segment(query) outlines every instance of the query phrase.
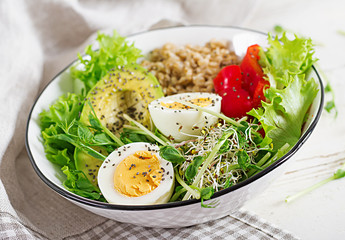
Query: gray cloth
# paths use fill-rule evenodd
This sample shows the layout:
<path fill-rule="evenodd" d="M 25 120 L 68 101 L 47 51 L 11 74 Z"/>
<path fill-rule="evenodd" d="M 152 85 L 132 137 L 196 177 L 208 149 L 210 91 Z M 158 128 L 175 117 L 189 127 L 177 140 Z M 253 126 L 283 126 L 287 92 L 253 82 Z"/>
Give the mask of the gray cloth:
<path fill-rule="evenodd" d="M 255 1 L 167 1 L 134 1 L 130 0 L 108 1 L 87 1 L 53 0 L 49 1 L 39 0 L 1 0 L 0 5 L 0 103 L 0 160 L 0 239 L 109 239 L 113 238 L 124 239 L 257 239 L 295 239 L 292 235 L 270 224 L 250 213 L 242 211 L 218 220 L 196 226 L 178 229 L 167 229 L 145 228 L 117 222 L 98 216 L 78 207 L 61 197 L 44 184 L 35 173 L 29 161 L 24 145 L 26 122 L 31 107 L 37 95 L 52 78 L 69 63 L 93 40 L 97 31 L 103 29 L 115 29 L 123 35 L 146 30 L 150 28 L 172 25 L 202 23 L 228 25 L 240 25 L 246 21 L 250 15 L 250 11 L 254 11 Z M 225 7 L 226 14 L 223 18 L 214 18 L 217 12 L 223 10 L 219 6 Z"/>
<path fill-rule="evenodd" d="M 97 225 L 88 229 L 83 227 L 83 230 L 79 233 L 70 235 L 64 238 L 65 239 L 126 239 L 241 239 L 246 240 L 263 239 L 283 239 L 290 240 L 297 239 L 291 234 L 278 228 L 267 222 L 249 213 L 240 211 L 232 215 L 217 220 L 195 226 L 176 229 L 150 228 L 135 226 L 130 224 L 120 223 L 110 220 L 104 219 Z M 0 213 L 1 219 L 0 226 L 2 237 L 15 237 L 19 239 L 46 239 L 46 237 L 21 223 L 17 218 L 7 213 Z M 58 238 L 55 235 L 54 239 Z"/>

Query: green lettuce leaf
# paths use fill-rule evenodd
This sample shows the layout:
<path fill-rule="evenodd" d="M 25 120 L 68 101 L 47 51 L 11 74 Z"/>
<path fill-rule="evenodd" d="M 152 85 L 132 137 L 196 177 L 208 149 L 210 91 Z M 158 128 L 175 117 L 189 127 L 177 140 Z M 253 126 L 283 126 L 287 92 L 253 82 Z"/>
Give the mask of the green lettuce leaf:
<path fill-rule="evenodd" d="M 99 189 L 92 184 L 85 175 L 82 171 L 77 170 L 73 170 L 66 166 L 63 166 L 61 170 L 66 176 L 67 177 L 63 184 L 66 189 L 80 196 L 95 200 L 106 202 Z"/>
<path fill-rule="evenodd" d="M 266 102 L 262 102 L 262 108 L 250 110 L 249 115 L 256 117 L 262 125 L 266 134 L 265 141 L 268 142 L 267 136 L 272 140 L 273 150 L 276 151 L 287 143 L 291 146 L 294 146 L 301 136 L 302 127 L 306 119 L 307 112 L 318 92 L 318 86 L 313 78 L 306 80 L 306 75 L 310 70 L 312 65 L 316 60 L 313 56 L 314 52 L 312 43 L 310 39 L 300 38 L 296 36 L 291 40 L 288 39 L 285 32 L 280 39 L 274 38 L 269 34 L 268 40 L 270 45 L 266 52 L 261 52 L 261 59 L 260 63 L 270 83 L 270 88 L 265 90 Z"/>
<path fill-rule="evenodd" d="M 78 57 L 81 65 L 74 65 L 71 69 L 71 73 L 73 78 L 78 79 L 84 83 L 86 92 L 88 92 L 95 84 L 98 81 L 104 76 L 106 75 L 108 71 L 115 67 L 120 66 L 126 65 L 131 63 L 135 63 L 140 56 L 141 58 L 141 50 L 137 49 L 133 44 L 128 44 L 126 38 L 121 36 L 115 31 L 114 31 L 112 36 L 100 33 L 98 33 L 97 39 L 99 46 L 98 52 L 93 49 L 93 45 L 88 45 L 85 49 L 86 58 L 79 54 Z"/>
<path fill-rule="evenodd" d="M 300 37 L 295 35 L 293 40 L 289 40 L 289 39 L 284 32 L 280 39 L 277 35 L 274 39 L 270 33 L 268 36 L 268 42 L 270 46 L 265 53 L 261 53 L 261 58 L 260 63 L 263 67 L 264 72 L 267 76 L 271 86 L 275 88 L 282 89 L 290 84 L 290 80 L 289 75 L 298 75 L 306 73 L 317 60 L 318 59 L 313 58 L 314 53 L 312 40 Z"/>
<path fill-rule="evenodd" d="M 262 103 L 262 108 L 258 109 L 254 109 L 249 113 L 261 122 L 266 133 L 272 140 L 274 150 L 278 149 L 288 142 L 291 147 L 297 142 L 301 135 L 302 126 L 305 120 L 305 116 L 318 91 L 318 87 L 316 83 L 313 79 L 306 81 L 304 75 L 296 76 L 290 76 L 291 84 L 282 90 L 270 89 L 272 97 L 274 96 L 269 103 L 265 102 Z"/>
<path fill-rule="evenodd" d="M 83 96 L 71 93 L 66 94 L 68 95 L 63 95 L 59 97 L 59 98 L 55 103 L 50 106 L 48 111 L 44 110 L 39 114 L 41 129 L 45 129 L 51 126 L 51 125 L 55 125 L 61 123 L 66 124 L 70 124 L 73 120 L 78 119 L 84 103 Z"/>
<path fill-rule="evenodd" d="M 64 133 L 63 129 L 59 126 L 64 125 L 69 125 L 77 119 L 78 119 L 83 106 L 82 102 L 83 102 L 82 96 L 75 94 L 67 93 L 69 94 L 61 96 L 53 105 L 51 105 L 48 111 L 44 110 L 39 115 L 42 132 L 43 142 L 47 159 L 56 164 L 60 166 L 68 166 L 72 169 L 75 168 L 73 159 L 74 147 L 71 143 L 61 140 L 56 137 L 57 136 Z"/>

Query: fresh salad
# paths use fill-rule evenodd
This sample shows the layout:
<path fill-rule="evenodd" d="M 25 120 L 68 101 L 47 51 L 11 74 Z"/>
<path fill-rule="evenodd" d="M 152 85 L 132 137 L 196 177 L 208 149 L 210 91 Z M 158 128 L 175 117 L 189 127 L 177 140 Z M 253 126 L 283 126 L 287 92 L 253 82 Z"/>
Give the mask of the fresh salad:
<path fill-rule="evenodd" d="M 162 89 L 156 77 L 140 64 L 142 57 L 141 51 L 116 32 L 112 36 L 99 33 L 97 39 L 99 47 L 96 51 L 91 44 L 85 50 L 85 55 L 79 55 L 79 59 L 69 70 L 75 85 L 75 92 L 66 93 L 47 109 L 40 114 L 40 124 L 47 159 L 60 167 L 66 178 L 63 184 L 68 191 L 83 197 L 112 204 L 133 205 L 158 204 L 191 199 L 200 199 L 203 207 L 216 207 L 216 202 L 205 204 L 204 200 L 210 199 L 215 192 L 228 188 L 250 177 L 266 168 L 283 156 L 295 145 L 301 136 L 302 128 L 308 117 L 308 110 L 317 94 L 318 86 L 314 79 L 305 79 L 315 61 L 312 40 L 295 36 L 291 39 L 284 34 L 280 38 L 269 35 L 267 39 L 269 47 L 265 49 L 258 45 L 249 46 L 246 54 L 239 65 L 230 65 L 223 68 L 214 79 L 214 92 L 206 93 L 195 92 L 164 96 Z"/>

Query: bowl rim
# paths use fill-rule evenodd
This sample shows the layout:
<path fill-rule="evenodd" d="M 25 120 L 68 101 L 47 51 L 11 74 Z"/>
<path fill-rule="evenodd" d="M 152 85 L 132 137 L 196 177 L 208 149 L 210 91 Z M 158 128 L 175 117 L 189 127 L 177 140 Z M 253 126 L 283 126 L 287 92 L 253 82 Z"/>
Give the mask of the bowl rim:
<path fill-rule="evenodd" d="M 85 198 L 68 191 L 56 185 L 45 176 L 38 167 L 32 154 L 29 144 L 29 136 L 28 131 L 32 116 L 33 111 L 38 101 L 43 93 L 55 79 L 59 76 L 79 59 L 76 59 L 69 64 L 58 73 L 49 81 L 36 98 L 28 116 L 26 127 L 25 140 L 25 146 L 31 163 L 36 173 L 41 179 L 46 184 L 53 190 L 62 196 L 77 203 L 91 207 L 111 210 L 134 211 L 156 210 L 161 209 L 169 209 L 177 207 L 186 206 L 200 202 L 200 199 L 196 199 L 153 205 L 119 205 L 102 202 Z M 317 123 L 320 119 L 324 103 L 324 88 L 321 77 L 314 65 L 312 67 L 319 81 L 320 90 L 320 104 L 318 107 L 317 112 L 307 130 L 303 134 L 295 145 L 285 155 L 265 169 L 245 180 L 225 189 L 215 192 L 211 200 L 212 200 L 246 186 L 269 173 L 284 163 L 298 151 L 309 137 L 315 128 Z M 166 27 L 143 31 L 128 35 L 126 38 L 132 37 L 143 34 L 156 31 L 162 31 L 181 28 L 219 28 L 241 30 L 248 32 L 256 33 L 267 36 L 267 33 L 247 28 L 235 26 L 198 25 L 186 25 L 182 26 L 178 26 Z"/>

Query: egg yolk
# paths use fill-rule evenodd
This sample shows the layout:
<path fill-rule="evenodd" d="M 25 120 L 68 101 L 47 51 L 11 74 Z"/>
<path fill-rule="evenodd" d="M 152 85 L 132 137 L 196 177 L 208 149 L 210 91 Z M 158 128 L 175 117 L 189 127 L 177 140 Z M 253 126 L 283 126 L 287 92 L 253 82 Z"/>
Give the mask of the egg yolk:
<path fill-rule="evenodd" d="M 197 98 L 189 100 L 186 101 L 189 102 L 195 105 L 197 105 L 201 107 L 205 107 L 209 106 L 212 102 L 211 98 L 207 97 L 209 98 Z M 167 103 L 161 102 L 161 105 L 167 108 L 179 110 L 184 109 L 189 109 L 191 108 L 183 104 L 177 102 Z"/>
<path fill-rule="evenodd" d="M 137 197 L 148 194 L 156 188 L 160 184 L 162 177 L 163 172 L 161 168 L 160 162 L 155 154 L 149 151 L 137 151 L 120 162 L 115 171 L 114 176 L 114 187 L 117 191 L 126 196 L 131 197 Z"/>

